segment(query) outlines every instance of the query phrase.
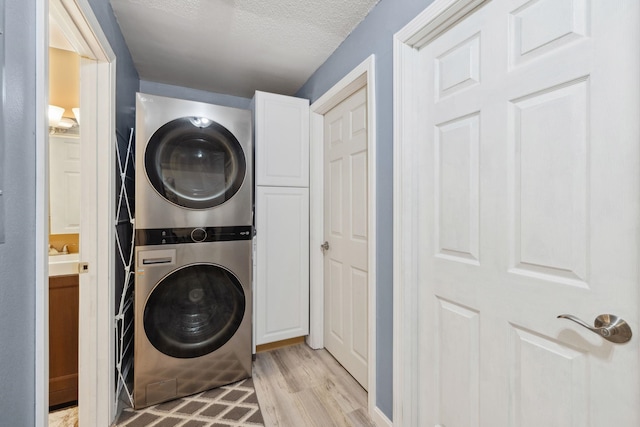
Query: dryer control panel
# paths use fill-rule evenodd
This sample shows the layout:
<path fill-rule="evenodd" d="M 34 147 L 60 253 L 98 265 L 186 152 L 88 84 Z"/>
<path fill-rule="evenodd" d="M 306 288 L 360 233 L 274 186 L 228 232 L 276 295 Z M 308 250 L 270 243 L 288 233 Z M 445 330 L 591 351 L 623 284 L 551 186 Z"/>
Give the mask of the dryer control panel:
<path fill-rule="evenodd" d="M 253 226 L 227 226 L 225 227 L 198 227 L 176 228 L 148 229 L 142 229 L 136 230 L 135 242 L 136 246 L 142 246 L 172 244 L 210 242 L 226 241 L 245 240 L 251 240 L 253 233 Z"/>

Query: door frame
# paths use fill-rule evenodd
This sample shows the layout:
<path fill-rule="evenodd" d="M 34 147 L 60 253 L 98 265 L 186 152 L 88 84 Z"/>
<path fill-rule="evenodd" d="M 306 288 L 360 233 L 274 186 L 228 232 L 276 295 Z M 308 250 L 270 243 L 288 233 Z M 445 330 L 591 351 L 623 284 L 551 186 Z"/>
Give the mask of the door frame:
<path fill-rule="evenodd" d="M 36 50 L 37 73 L 36 78 L 36 157 L 36 295 L 35 416 L 36 426 L 48 426 L 48 381 L 49 377 L 48 318 L 48 197 L 49 189 L 48 164 L 49 160 L 47 111 L 49 80 L 49 13 L 54 13 L 70 42 L 81 56 L 81 97 L 83 129 L 83 141 L 91 141 L 81 148 L 83 180 L 88 183 L 83 187 L 82 200 L 92 202 L 83 204 L 81 246 L 83 250 L 81 261 L 89 263 L 89 272 L 80 276 L 80 325 L 79 338 L 82 342 L 79 348 L 79 418 L 84 425 L 110 425 L 115 415 L 115 368 L 114 339 L 115 240 L 113 226 L 115 219 L 115 103 L 116 57 L 90 5 L 88 0 L 52 0 L 37 3 Z"/>
<path fill-rule="evenodd" d="M 419 403 L 418 399 L 420 386 L 416 370 L 419 365 L 418 314 L 419 283 L 418 268 L 419 262 L 415 232 L 418 228 L 419 214 L 419 184 L 417 171 L 426 166 L 418 156 L 419 135 L 417 131 L 420 120 L 418 113 L 419 94 L 415 91 L 419 77 L 415 72 L 419 64 L 419 50 L 477 8 L 492 0 L 436 0 L 394 35 L 393 83 L 394 93 L 394 164 L 393 183 L 394 187 L 393 236 L 394 315 L 393 340 L 393 403 L 394 425 L 418 425 Z"/>
<path fill-rule="evenodd" d="M 324 257 L 320 247 L 324 239 L 324 115 L 355 92 L 366 86 L 367 90 L 367 124 L 368 128 L 367 141 L 368 193 L 368 286 L 369 296 L 367 304 L 368 323 L 368 414 L 381 425 L 389 425 L 388 419 L 376 406 L 376 266 L 376 152 L 375 55 L 371 55 L 351 71 L 310 106 L 310 328 L 307 343 L 312 349 L 324 348 Z"/>

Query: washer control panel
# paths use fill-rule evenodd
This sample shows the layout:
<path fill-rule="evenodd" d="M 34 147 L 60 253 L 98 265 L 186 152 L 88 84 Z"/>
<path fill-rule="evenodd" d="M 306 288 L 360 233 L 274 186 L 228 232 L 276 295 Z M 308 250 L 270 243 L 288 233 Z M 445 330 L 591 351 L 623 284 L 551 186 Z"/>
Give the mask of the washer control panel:
<path fill-rule="evenodd" d="M 209 242 L 243 240 L 251 240 L 253 233 L 253 226 L 227 226 L 225 227 L 199 227 L 150 229 L 140 229 L 136 230 L 135 242 L 136 246 L 159 245 L 170 244 L 193 243 Z"/>

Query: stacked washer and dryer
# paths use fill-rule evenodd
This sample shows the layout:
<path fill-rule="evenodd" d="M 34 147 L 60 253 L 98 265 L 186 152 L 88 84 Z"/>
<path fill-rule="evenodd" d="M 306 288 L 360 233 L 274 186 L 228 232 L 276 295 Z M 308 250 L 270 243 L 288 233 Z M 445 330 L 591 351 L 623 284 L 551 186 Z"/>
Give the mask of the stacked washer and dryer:
<path fill-rule="evenodd" d="M 251 375 L 252 298 L 251 293 L 252 261 L 252 132 L 250 111 L 190 101 L 137 93 L 136 141 L 135 298 L 134 405 L 137 409 L 237 381 Z"/>

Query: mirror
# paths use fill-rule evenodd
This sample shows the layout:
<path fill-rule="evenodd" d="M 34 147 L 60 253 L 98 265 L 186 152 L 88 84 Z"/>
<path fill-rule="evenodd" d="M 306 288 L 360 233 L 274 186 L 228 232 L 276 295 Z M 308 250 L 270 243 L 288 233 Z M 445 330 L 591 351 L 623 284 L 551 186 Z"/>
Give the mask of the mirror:
<path fill-rule="evenodd" d="M 80 230 L 80 139 L 78 135 L 60 135 L 54 134 L 49 136 L 50 146 L 50 234 L 78 234 Z"/>

